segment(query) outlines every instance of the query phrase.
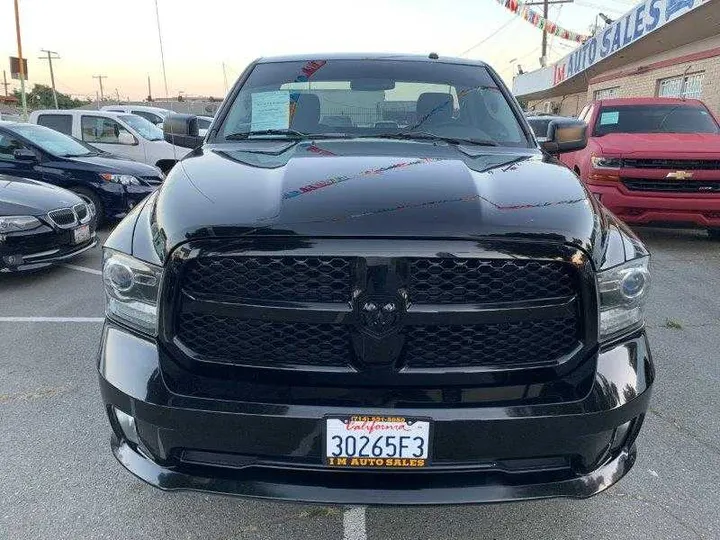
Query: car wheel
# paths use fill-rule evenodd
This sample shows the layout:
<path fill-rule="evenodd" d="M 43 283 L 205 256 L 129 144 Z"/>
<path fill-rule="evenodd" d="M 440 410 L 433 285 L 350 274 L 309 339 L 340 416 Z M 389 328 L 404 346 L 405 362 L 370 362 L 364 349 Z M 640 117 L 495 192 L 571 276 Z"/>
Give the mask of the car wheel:
<path fill-rule="evenodd" d="M 707 231 L 710 239 L 719 240 L 720 240 L 720 228 L 709 228 Z"/>
<path fill-rule="evenodd" d="M 105 222 L 104 209 L 102 203 L 96 194 L 90 190 L 80 187 L 71 189 L 76 194 L 92 209 L 95 216 L 95 227 L 97 228 Z"/>

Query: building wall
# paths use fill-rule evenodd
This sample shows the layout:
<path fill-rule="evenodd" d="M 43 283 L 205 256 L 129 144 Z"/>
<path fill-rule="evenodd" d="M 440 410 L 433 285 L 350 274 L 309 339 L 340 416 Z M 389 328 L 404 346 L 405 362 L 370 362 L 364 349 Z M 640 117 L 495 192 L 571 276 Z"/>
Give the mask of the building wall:
<path fill-rule="evenodd" d="M 635 97 L 656 96 L 658 92 L 659 80 L 697 73 L 704 73 L 701 99 L 716 113 L 720 113 L 720 47 L 720 35 L 712 38 L 696 42 L 669 52 L 657 55 L 629 64 L 622 69 L 602 75 L 590 81 L 588 92 L 588 100 L 593 99 L 596 91 L 618 86 L 618 97 Z"/>
<path fill-rule="evenodd" d="M 701 98 L 715 114 L 720 116 L 720 34 L 712 38 L 695 42 L 668 52 L 651 56 L 629 64 L 620 69 L 601 74 L 590 81 L 587 92 L 555 97 L 529 102 L 529 109 L 544 111 L 548 103 L 553 111 L 563 115 L 576 116 L 585 104 L 595 98 L 596 92 L 616 88 L 618 97 L 649 97 L 658 96 L 659 80 L 698 73 L 704 73 Z"/>
<path fill-rule="evenodd" d="M 529 101 L 528 106 L 528 110 L 533 110 L 537 112 L 550 112 L 566 116 L 577 116 L 587 102 L 587 91 L 581 93 L 571 94 L 563 96 L 555 97 L 543 100 Z"/>

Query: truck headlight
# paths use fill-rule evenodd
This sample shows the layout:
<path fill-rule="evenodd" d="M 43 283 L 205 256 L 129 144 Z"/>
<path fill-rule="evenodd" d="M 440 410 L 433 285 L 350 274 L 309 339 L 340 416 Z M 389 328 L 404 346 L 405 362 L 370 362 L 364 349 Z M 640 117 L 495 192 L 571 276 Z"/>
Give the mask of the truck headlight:
<path fill-rule="evenodd" d="M 32 216 L 0 216 L 0 234 L 4 234 L 12 232 L 31 230 L 40 226 L 41 222 L 36 218 Z"/>
<path fill-rule="evenodd" d="M 597 279 L 600 296 L 600 341 L 606 340 L 622 332 L 641 326 L 644 320 L 644 307 L 650 283 L 650 275 L 648 269 L 649 257 L 645 256 L 598 273 Z"/>
<path fill-rule="evenodd" d="M 622 160 L 619 158 L 596 156 L 591 156 L 591 162 L 594 168 L 615 169 L 619 169 L 622 165 Z"/>
<path fill-rule="evenodd" d="M 142 183 L 135 176 L 122 174 L 116 174 L 104 173 L 99 175 L 106 181 L 120 184 L 125 186 L 132 185 L 139 185 Z"/>
<path fill-rule="evenodd" d="M 157 303 L 160 284 L 162 276 L 162 268 L 147 263 L 125 254 L 106 248 L 103 253 L 103 280 L 106 298 L 106 313 L 109 318 L 117 320 L 150 335 L 157 335 Z"/>

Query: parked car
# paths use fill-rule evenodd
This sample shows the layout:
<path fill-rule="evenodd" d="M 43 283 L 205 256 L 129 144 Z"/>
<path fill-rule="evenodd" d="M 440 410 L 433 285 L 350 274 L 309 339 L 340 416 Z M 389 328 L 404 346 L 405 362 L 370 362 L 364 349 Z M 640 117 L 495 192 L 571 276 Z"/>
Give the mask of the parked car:
<path fill-rule="evenodd" d="M 179 159 L 185 154 L 187 150 L 168 143 L 164 139 L 161 130 L 146 120 L 134 114 L 118 113 L 107 111 L 79 110 L 42 110 L 31 113 L 29 122 L 50 128 L 83 141 L 98 149 L 122 157 L 158 167 L 166 174 Z"/>
<path fill-rule="evenodd" d="M 151 106 L 133 105 L 109 105 L 101 107 L 101 110 L 115 112 L 135 114 L 144 118 L 161 129 L 164 119 L 174 111 L 163 108 Z"/>
<path fill-rule="evenodd" d="M 584 108 L 579 118 L 588 122 L 590 133 L 588 146 L 581 151 L 562 155 L 562 160 L 579 174 L 590 190 L 612 211 L 625 222 L 633 224 L 667 223 L 688 224 L 707 229 L 711 237 L 720 238 L 720 128 L 718 121 L 701 101 L 688 99 L 652 98 L 626 98 L 595 101 Z"/>
<path fill-rule="evenodd" d="M 548 130 L 551 121 L 563 120 L 567 118 L 562 116 L 541 114 L 542 115 L 528 114 L 526 118 L 536 137 L 539 142 L 545 142 L 548 138 Z"/>
<path fill-rule="evenodd" d="M 72 191 L 93 207 L 98 223 L 102 223 L 105 219 L 120 219 L 161 184 L 164 175 L 158 168 L 100 152 L 95 148 L 56 131 L 39 125 L 7 122 L 0 122 L 0 174 L 43 181 Z"/>
<path fill-rule="evenodd" d="M 94 247 L 97 243 L 94 227 L 92 209 L 80 198 L 72 192 L 38 181 L 0 174 L 0 272 L 12 272 L 38 269 L 76 256 Z"/>
<path fill-rule="evenodd" d="M 481 61 L 420 56 L 345 54 L 316 59 L 304 57 L 263 58 L 250 65 L 224 102 L 204 142 L 192 115 L 170 115 L 164 125 L 168 139 L 198 148 L 173 169 L 163 186 L 120 223 L 105 243 L 103 272 L 108 310 L 98 360 L 101 392 L 112 430 L 111 447 L 121 464 L 143 480 L 166 490 L 189 489 L 257 497 L 341 504 L 481 503 L 558 496 L 585 498 L 606 489 L 628 472 L 635 460 L 637 438 L 649 401 L 655 373 L 643 324 L 643 305 L 648 285 L 648 253 L 638 238 L 589 194 L 575 174 L 549 155 L 585 147 L 585 124 L 574 119 L 556 120 L 541 152 L 517 103 L 496 72 Z M 398 98 L 415 105 L 410 125 L 374 127 L 398 108 L 386 103 Z M 354 117 L 354 125 L 341 128 L 320 124 L 325 110 Z"/>

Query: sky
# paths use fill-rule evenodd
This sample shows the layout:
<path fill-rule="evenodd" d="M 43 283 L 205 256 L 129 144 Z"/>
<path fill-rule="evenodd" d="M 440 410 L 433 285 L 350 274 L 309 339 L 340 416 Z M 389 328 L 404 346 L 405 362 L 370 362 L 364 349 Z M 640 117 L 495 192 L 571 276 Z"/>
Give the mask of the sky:
<path fill-rule="evenodd" d="M 184 94 L 222 97 L 225 92 L 223 62 L 230 86 L 249 62 L 260 56 L 330 52 L 369 52 L 434 53 L 456 57 L 476 44 L 482 43 L 462 56 L 488 61 L 510 84 L 518 62 L 527 72 L 539 66 L 541 32 L 505 9 L 494 0 L 316 0 L 301 2 L 294 0 L 158 0 L 169 96 Z M 57 51 L 62 58 L 53 63 L 57 90 L 78 97 L 95 96 L 99 83 L 92 75 L 107 75 L 103 82 L 105 96 L 119 94 L 122 99 L 144 99 L 147 95 L 147 76 L 151 78 L 153 96 L 165 96 L 154 0 L 19 0 L 23 54 L 28 60 L 29 83 L 50 84 L 48 62 L 38 59 L 43 48 Z M 600 10 L 615 19 L 638 1 L 630 0 L 577 0 L 573 3 L 552 6 L 549 18 L 569 29 L 586 33 Z M 0 68 L 9 71 L 8 57 L 17 55 L 13 0 L 0 0 Z M 551 37 L 550 62 L 571 52 L 573 43 Z"/>

